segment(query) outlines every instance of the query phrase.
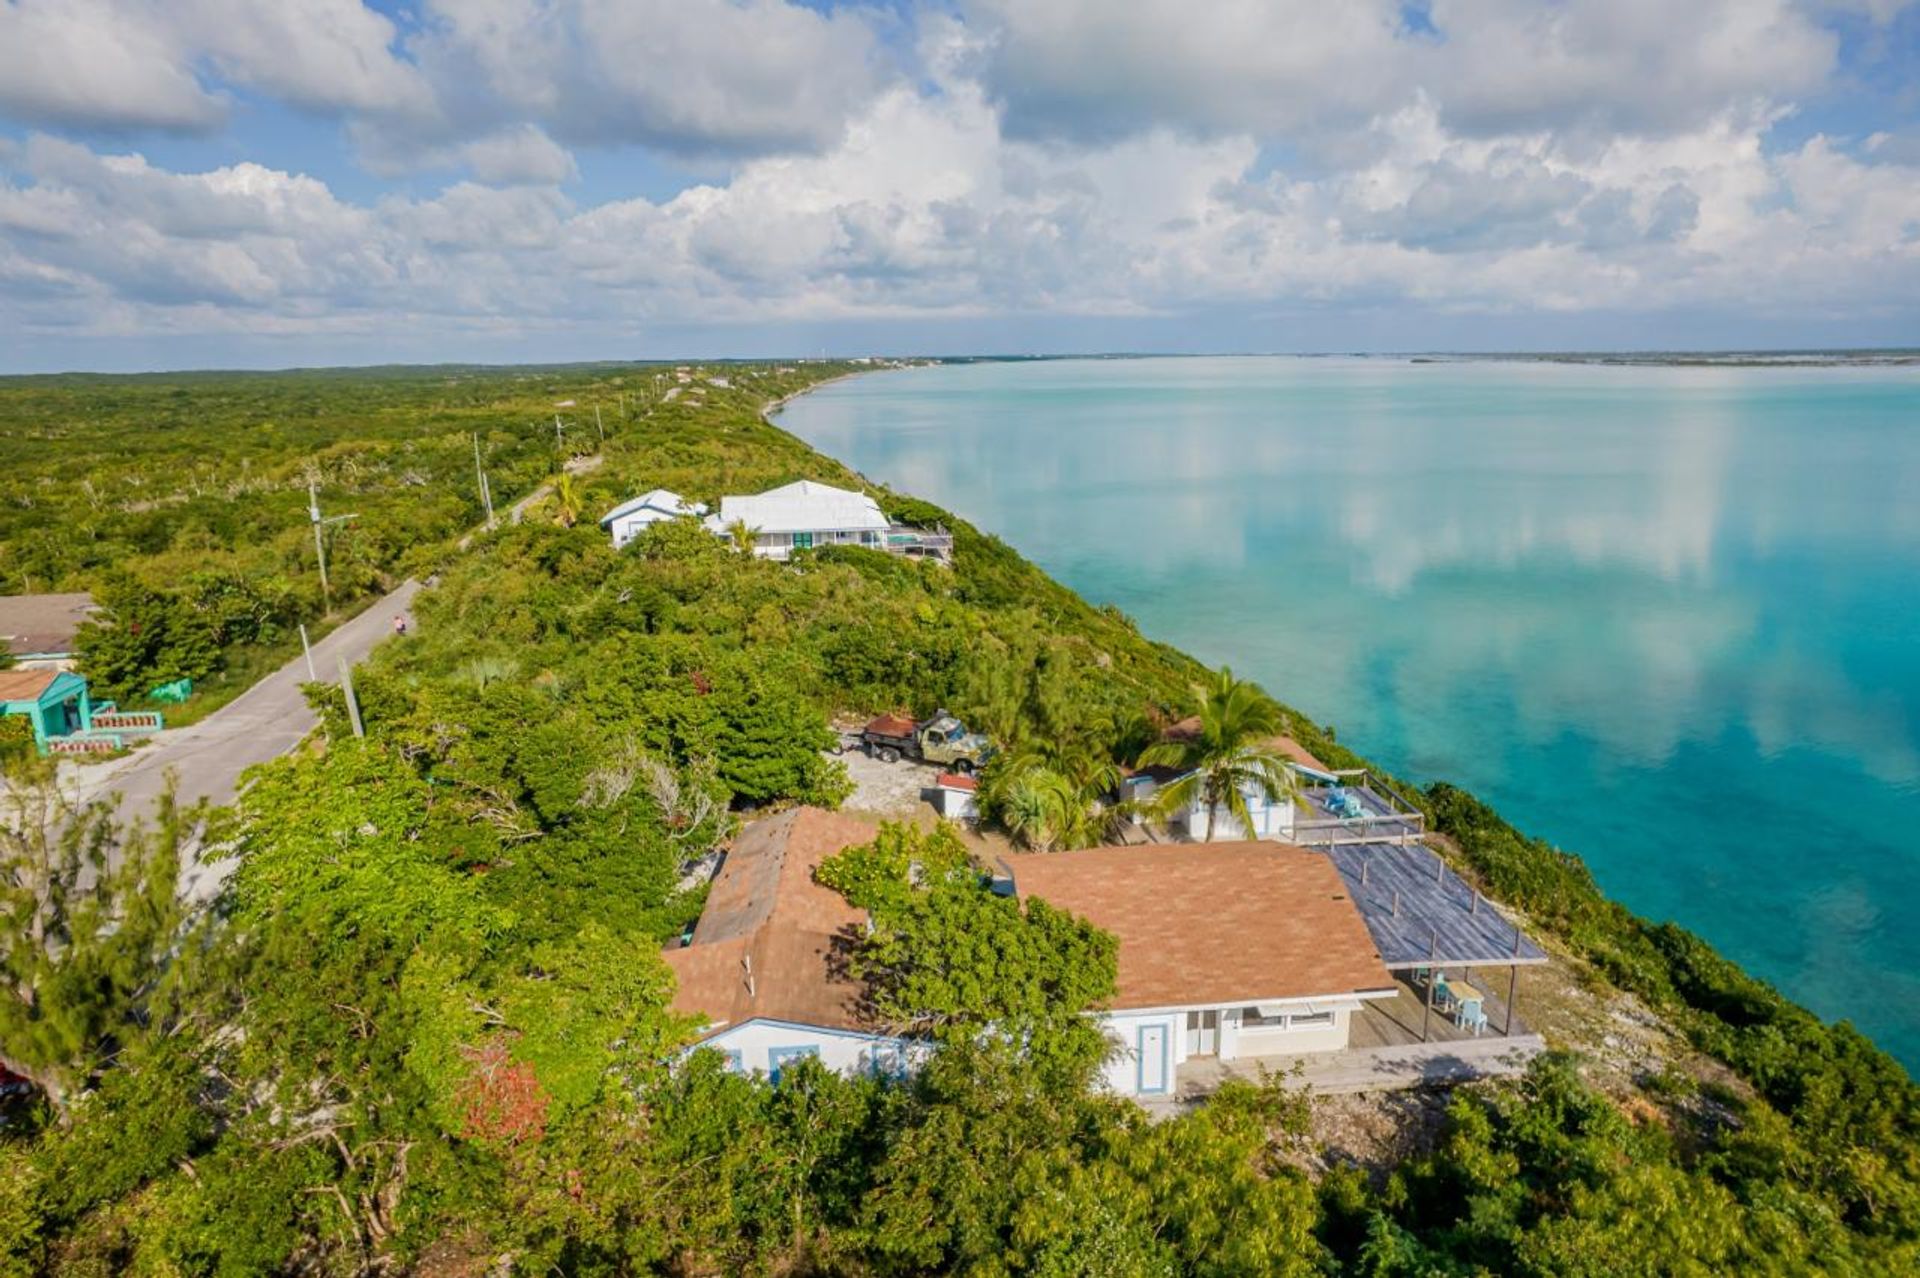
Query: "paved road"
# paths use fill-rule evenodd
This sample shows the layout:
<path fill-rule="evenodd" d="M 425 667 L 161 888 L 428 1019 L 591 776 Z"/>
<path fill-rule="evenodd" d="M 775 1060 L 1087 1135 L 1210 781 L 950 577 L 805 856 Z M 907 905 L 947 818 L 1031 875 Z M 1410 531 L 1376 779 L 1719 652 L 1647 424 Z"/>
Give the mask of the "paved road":
<path fill-rule="evenodd" d="M 182 729 L 164 731 L 149 744 L 114 762 L 95 765 L 73 764 L 66 778 L 84 800 L 118 790 L 122 818 L 149 814 L 171 768 L 177 772 L 179 797 L 184 805 L 205 798 L 217 805 L 229 803 L 236 794 L 239 777 L 246 768 L 279 756 L 297 745 L 319 721 L 298 688 L 309 678 L 304 656 L 296 658 L 205 719 Z M 353 663 L 363 660 L 377 643 L 390 635 L 395 614 L 411 617 L 410 605 L 421 584 L 411 579 L 320 640 L 313 648 L 314 666 L 322 681 L 337 681 L 339 657 Z"/>

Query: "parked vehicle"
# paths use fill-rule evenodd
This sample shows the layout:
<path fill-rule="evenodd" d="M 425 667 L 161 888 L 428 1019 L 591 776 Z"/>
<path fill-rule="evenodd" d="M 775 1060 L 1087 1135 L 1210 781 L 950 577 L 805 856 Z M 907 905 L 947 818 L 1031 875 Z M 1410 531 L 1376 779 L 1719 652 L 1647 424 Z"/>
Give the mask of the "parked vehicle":
<path fill-rule="evenodd" d="M 904 757 L 944 766 L 963 775 L 976 771 L 992 757 L 996 747 L 983 735 L 969 731 L 959 719 L 942 709 L 929 719 L 917 722 L 904 716 L 884 715 L 868 723 L 860 734 L 859 745 L 871 756 L 887 763 L 896 762 Z"/>

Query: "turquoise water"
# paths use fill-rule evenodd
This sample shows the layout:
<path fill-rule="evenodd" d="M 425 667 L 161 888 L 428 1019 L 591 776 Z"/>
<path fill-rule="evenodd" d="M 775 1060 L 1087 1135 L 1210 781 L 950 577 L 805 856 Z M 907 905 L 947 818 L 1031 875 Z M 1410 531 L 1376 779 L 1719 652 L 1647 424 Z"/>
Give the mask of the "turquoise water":
<path fill-rule="evenodd" d="M 1520 826 L 1584 856 L 1607 891 L 1643 915 L 1678 920 L 1824 1015 L 1849 1018 L 1910 1066 L 1920 1066 L 1920 374 L 1920 370 L 1623 368 L 1559 365 L 1242 358 L 984 364 L 875 374 L 835 385 L 790 405 L 781 424 L 871 476 L 945 505 L 1008 541 L 1092 600 L 1126 609 L 1147 633 L 1254 678 L 1402 776 L 1459 781 Z"/>

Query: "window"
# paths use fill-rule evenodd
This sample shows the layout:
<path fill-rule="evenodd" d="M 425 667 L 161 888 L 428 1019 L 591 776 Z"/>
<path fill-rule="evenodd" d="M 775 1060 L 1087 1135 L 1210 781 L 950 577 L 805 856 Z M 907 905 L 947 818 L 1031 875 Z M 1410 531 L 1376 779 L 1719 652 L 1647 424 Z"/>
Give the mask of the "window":
<path fill-rule="evenodd" d="M 802 532 L 793 534 L 792 543 L 794 549 L 805 549 L 812 548 L 814 544 L 814 534 L 810 532 Z"/>
<path fill-rule="evenodd" d="M 739 1073 L 744 1072 L 743 1056 L 741 1051 L 737 1049 L 725 1050 L 722 1054 L 726 1059 L 728 1072 Z"/>
<path fill-rule="evenodd" d="M 1258 1007 L 1247 1007 L 1242 1010 L 1241 1023 L 1244 1028 L 1263 1028 L 1301 1030 L 1328 1027 L 1334 1025 L 1334 1013 L 1330 1011 L 1285 1011 L 1274 1009 L 1263 1015 Z"/>
<path fill-rule="evenodd" d="M 769 1049 L 769 1077 L 774 1083 L 779 1083 L 783 1069 L 789 1062 L 806 1057 L 819 1057 L 819 1048 L 814 1045 L 787 1047 L 775 1047 Z"/>
<path fill-rule="evenodd" d="M 902 1078 L 907 1071 L 905 1055 L 899 1043 L 874 1043 L 868 1055 L 869 1070 L 875 1077 L 887 1079 Z"/>

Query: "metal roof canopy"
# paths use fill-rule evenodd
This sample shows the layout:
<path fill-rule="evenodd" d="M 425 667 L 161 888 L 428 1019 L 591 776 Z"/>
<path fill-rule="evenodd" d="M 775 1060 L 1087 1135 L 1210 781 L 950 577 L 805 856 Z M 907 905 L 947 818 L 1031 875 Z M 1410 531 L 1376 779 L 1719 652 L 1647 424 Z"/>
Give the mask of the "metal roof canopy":
<path fill-rule="evenodd" d="M 1433 850 L 1421 844 L 1366 843 L 1338 845 L 1320 850 L 1334 861 L 1373 938 L 1385 966 L 1392 971 L 1425 966 L 1446 967 L 1528 965 L 1546 964 L 1549 956 L 1485 898 L 1450 869 Z"/>

